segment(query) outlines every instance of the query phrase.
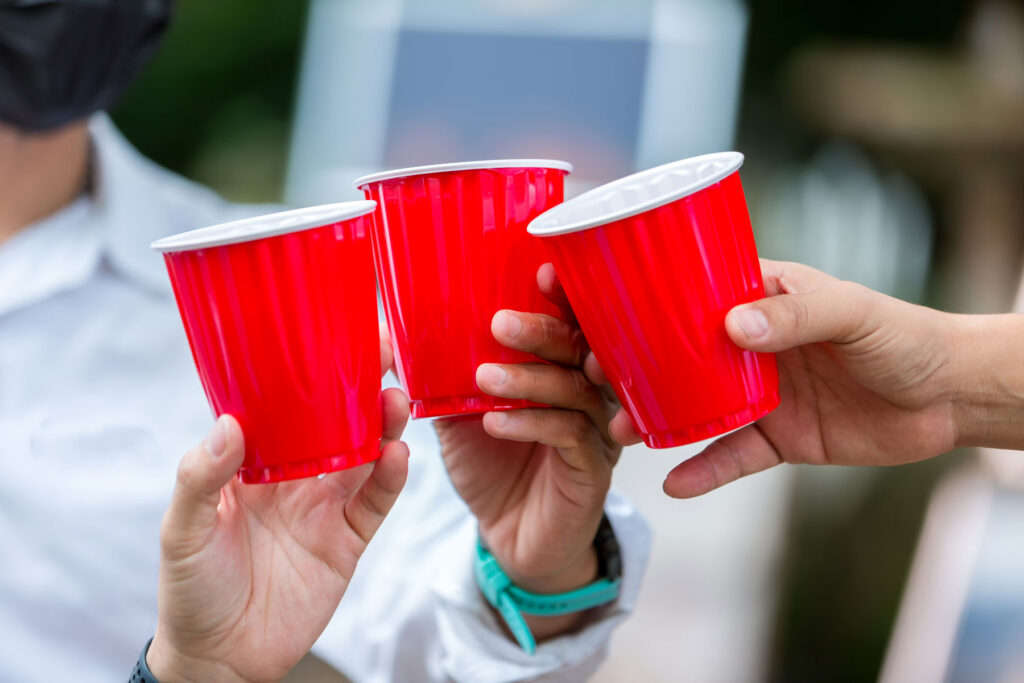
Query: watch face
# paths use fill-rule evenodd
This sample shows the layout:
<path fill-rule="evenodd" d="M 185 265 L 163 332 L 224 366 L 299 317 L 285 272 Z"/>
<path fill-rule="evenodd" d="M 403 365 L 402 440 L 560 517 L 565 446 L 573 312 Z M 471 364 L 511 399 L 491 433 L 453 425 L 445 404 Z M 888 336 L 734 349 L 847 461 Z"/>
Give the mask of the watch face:
<path fill-rule="evenodd" d="M 594 545 L 598 556 L 599 570 L 599 575 L 603 578 L 613 581 L 621 577 L 622 573 L 622 565 L 620 549 L 612 526 L 608 518 L 605 514 L 602 519 L 595 538 Z"/>

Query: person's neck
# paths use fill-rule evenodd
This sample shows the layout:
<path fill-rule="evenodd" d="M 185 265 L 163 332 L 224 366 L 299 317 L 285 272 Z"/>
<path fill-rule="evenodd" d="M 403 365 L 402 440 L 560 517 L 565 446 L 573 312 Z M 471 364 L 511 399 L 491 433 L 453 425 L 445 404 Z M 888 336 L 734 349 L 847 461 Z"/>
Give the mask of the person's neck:
<path fill-rule="evenodd" d="M 0 124 L 0 245 L 33 223 L 58 211 L 72 202 L 84 189 L 88 176 L 89 154 L 89 136 L 86 122 L 81 121 L 44 133 L 27 133 Z"/>

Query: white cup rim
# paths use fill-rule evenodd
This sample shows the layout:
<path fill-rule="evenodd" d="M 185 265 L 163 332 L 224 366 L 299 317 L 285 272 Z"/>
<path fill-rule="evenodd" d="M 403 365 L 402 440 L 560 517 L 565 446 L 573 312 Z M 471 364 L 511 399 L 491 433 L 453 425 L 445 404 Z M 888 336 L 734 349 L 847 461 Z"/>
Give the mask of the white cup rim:
<path fill-rule="evenodd" d="M 537 216 L 528 226 L 528 232 L 533 235 L 543 237 L 568 234 L 593 228 L 637 215 L 696 193 L 719 182 L 738 170 L 744 162 L 744 154 L 730 151 L 698 156 L 673 162 L 642 171 L 619 179 L 593 189 L 566 201 Z M 710 173 L 699 176 L 692 181 L 677 185 L 666 191 L 658 192 L 654 196 L 613 211 L 602 208 L 602 204 L 609 196 L 632 185 L 652 185 L 658 180 L 675 171 L 690 168 L 699 168 L 714 164 Z"/>
<path fill-rule="evenodd" d="M 307 207 L 232 221 L 172 235 L 153 242 L 150 246 L 154 250 L 165 253 L 187 251 L 247 242 L 296 232 L 356 218 L 373 212 L 377 202 L 370 200 L 353 201 Z"/>
<path fill-rule="evenodd" d="M 480 170 L 518 168 L 540 168 L 561 170 L 571 174 L 574 169 L 573 165 L 567 161 L 544 159 L 502 159 L 445 163 L 410 167 L 373 173 L 359 177 L 353 183 L 356 189 L 361 189 L 365 186 L 373 183 L 411 176 L 471 170 Z"/>

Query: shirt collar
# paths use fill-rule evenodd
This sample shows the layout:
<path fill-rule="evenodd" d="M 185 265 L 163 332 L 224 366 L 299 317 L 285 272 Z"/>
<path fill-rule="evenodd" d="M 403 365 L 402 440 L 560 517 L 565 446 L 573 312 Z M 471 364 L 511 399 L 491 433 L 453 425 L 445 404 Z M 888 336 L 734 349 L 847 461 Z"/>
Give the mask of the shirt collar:
<path fill-rule="evenodd" d="M 123 137 L 105 114 L 98 114 L 89 121 L 90 149 L 90 188 L 70 204 L 21 231 L 0 246 L 0 315 L 27 306 L 57 293 L 82 286 L 104 265 L 135 284 L 154 291 L 168 293 L 170 289 L 161 258 L 147 247 L 152 241 L 173 232 L 176 222 L 192 229 L 191 220 L 202 220 L 203 210 L 174 212 L 173 205 L 165 199 L 167 183 L 187 183 L 142 157 Z M 208 190 L 188 183 L 192 188 L 190 195 L 179 198 L 178 204 L 189 209 L 196 204 L 211 204 Z"/>
<path fill-rule="evenodd" d="M 171 290 L 162 257 L 148 246 L 154 241 L 172 234 L 281 209 L 273 205 L 237 204 L 225 201 L 211 190 L 161 167 L 138 152 L 117 130 L 106 114 L 100 113 L 91 118 L 89 127 L 93 145 L 93 187 L 95 207 L 107 261 L 114 270 L 145 288 L 169 294 Z"/>
<path fill-rule="evenodd" d="M 144 287 L 161 292 L 169 292 L 169 285 L 160 256 L 149 249 L 150 242 L 175 232 L 166 208 L 160 199 L 159 177 L 154 173 L 161 170 L 132 147 L 115 127 L 106 114 L 98 114 L 91 119 L 89 126 L 93 150 L 92 171 L 94 218 L 99 227 L 103 251 L 110 266 L 116 271 Z"/>
<path fill-rule="evenodd" d="M 170 295 L 171 289 L 161 256 L 148 247 L 153 241 L 171 234 L 278 209 L 269 205 L 243 205 L 226 202 L 209 189 L 178 176 L 142 156 L 117 130 L 107 115 L 100 113 L 90 119 L 91 159 L 90 191 L 66 207 L 11 238 L 0 250 L 0 261 L 5 271 L 0 283 L 11 282 L 0 299 L 0 313 L 24 306 L 57 292 L 80 285 L 104 266 L 138 286 L 156 293 Z"/>
<path fill-rule="evenodd" d="M 0 315 L 25 307 L 59 292 L 77 287 L 89 279 L 95 271 L 101 259 L 101 244 L 98 227 L 92 219 L 92 207 L 89 198 L 83 195 L 62 210 L 38 222 L 29 228 L 16 234 L 0 247 Z"/>

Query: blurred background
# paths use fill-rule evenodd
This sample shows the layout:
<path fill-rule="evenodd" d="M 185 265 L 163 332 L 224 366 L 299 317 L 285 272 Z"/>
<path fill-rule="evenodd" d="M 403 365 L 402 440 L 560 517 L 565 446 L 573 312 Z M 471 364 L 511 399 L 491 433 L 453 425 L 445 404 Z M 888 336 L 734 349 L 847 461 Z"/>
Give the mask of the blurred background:
<path fill-rule="evenodd" d="M 953 311 L 986 312 L 1009 310 L 1020 278 L 1024 235 L 1024 4 L 1019 0 L 746 0 L 247 0 L 184 1 L 161 53 L 113 113 L 116 122 L 145 155 L 236 200 L 304 204 L 355 198 L 351 178 L 377 168 L 480 158 L 561 157 L 576 164 L 569 194 L 638 169 L 700 153 L 735 148 L 748 155 L 743 174 L 760 251 L 766 257 L 801 261 L 905 299 Z M 636 616 L 622 628 L 598 681 L 1024 681 L 1024 478 L 1019 455 L 956 452 L 924 464 L 885 470 L 781 468 L 693 501 L 670 501 L 660 490 L 667 470 L 700 447 L 657 452 L 635 447 L 624 455 L 615 480 L 649 516 L 656 532 L 654 555 Z"/>

